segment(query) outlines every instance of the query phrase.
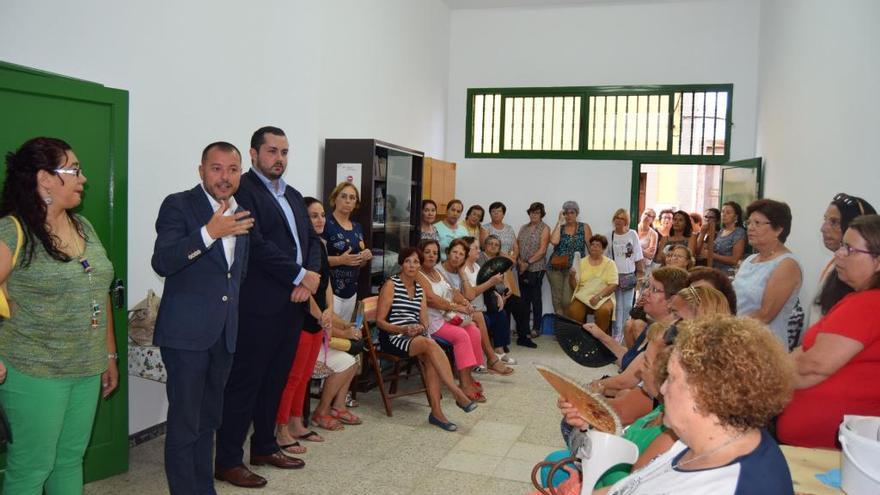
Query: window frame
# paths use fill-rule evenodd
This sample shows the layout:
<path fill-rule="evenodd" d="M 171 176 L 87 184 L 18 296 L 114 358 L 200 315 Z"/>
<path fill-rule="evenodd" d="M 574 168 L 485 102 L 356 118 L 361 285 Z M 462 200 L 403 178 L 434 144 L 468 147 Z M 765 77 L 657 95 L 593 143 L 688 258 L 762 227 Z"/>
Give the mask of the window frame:
<path fill-rule="evenodd" d="M 576 86 L 550 87 L 467 88 L 465 139 L 465 159 L 571 159 L 592 160 L 647 161 L 688 164 L 722 164 L 729 161 L 732 138 L 733 83 L 717 84 L 640 85 Z M 666 151 L 646 150 L 642 151 L 628 150 L 613 151 L 609 150 L 589 151 L 587 147 L 590 96 L 630 96 L 663 94 L 669 95 L 667 134 L 667 147 Z M 534 150 L 503 150 L 507 97 L 554 97 L 559 96 L 581 96 L 579 149 L 570 151 Z M 725 148 L 723 155 L 672 155 L 672 147 L 675 92 L 726 92 L 728 96 L 725 117 Z M 473 136 L 474 96 L 480 94 L 501 94 L 499 153 L 472 152 Z"/>

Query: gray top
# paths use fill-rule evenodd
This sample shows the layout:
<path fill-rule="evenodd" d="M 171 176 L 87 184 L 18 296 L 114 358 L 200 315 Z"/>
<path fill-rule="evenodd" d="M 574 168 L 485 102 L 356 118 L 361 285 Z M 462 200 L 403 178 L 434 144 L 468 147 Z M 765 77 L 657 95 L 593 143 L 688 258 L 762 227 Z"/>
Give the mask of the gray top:
<path fill-rule="evenodd" d="M 771 260 L 762 262 L 757 261 L 758 254 L 751 255 L 742 263 L 733 282 L 733 286 L 737 297 L 737 315 L 746 316 L 760 309 L 769 278 L 782 261 L 786 259 L 792 259 L 797 263 L 798 267 L 802 272 L 800 264 L 792 253 L 786 253 Z M 768 325 L 773 334 L 788 348 L 788 321 L 796 305 L 799 295 L 800 285 L 792 293 L 788 298 L 782 308 L 776 316 Z"/>

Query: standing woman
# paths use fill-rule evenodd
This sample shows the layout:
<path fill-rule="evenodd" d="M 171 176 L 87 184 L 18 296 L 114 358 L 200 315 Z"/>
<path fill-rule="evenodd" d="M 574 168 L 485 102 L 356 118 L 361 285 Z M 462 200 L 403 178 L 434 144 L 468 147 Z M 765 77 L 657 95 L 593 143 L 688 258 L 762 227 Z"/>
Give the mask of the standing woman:
<path fill-rule="evenodd" d="M 491 222 L 484 224 L 484 234 L 480 237 L 481 243 L 487 235 L 495 235 L 501 242 L 501 253 L 516 263 L 519 255 L 519 248 L 515 232 L 512 226 L 502 222 L 506 214 L 506 206 L 501 202 L 496 201 L 490 204 L 489 210 Z"/>
<path fill-rule="evenodd" d="M 430 199 L 424 199 L 422 202 L 420 229 L 420 240 L 430 239 L 439 241 L 439 234 L 434 224 L 436 220 L 437 206 L 436 202 Z"/>
<path fill-rule="evenodd" d="M 105 398 L 116 388 L 118 380 L 117 359 L 108 291 L 113 275 L 113 268 L 95 230 L 85 218 L 72 211 L 81 204 L 86 178 L 70 145 L 58 139 L 41 137 L 28 140 L 14 153 L 6 154 L 6 178 L 0 210 L 0 281 L 5 282 L 12 315 L 0 321 L 0 360 L 8 373 L 0 388 L 0 400 L 15 436 L 15 442 L 7 446 L 7 462 L 3 490 L 6 494 L 81 493 L 83 482 L 83 457 L 90 438 L 99 395 Z M 22 245 L 14 266 L 11 260 L 20 240 Z"/>
<path fill-rule="evenodd" d="M 622 339 L 623 326 L 634 303 L 635 288 L 638 282 L 644 279 L 644 262 L 638 235 L 635 231 L 629 228 L 629 216 L 625 209 L 620 208 L 613 215 L 613 229 L 610 235 L 606 255 L 617 264 L 618 282 L 615 293 L 613 336 L 619 343 Z"/>
<path fill-rule="evenodd" d="M 485 229 L 481 226 L 485 213 L 484 209 L 479 205 L 473 205 L 467 209 L 464 225 L 469 237 L 473 237 L 476 239 L 481 239 L 486 236 Z"/>
<path fill-rule="evenodd" d="M 672 225 L 668 232 L 668 235 L 663 237 L 660 241 L 658 247 L 658 260 L 661 264 L 665 264 L 665 256 L 674 245 L 682 245 L 688 247 L 693 254 L 696 246 L 696 240 L 692 234 L 693 232 L 692 221 L 688 213 L 682 210 L 677 210 L 672 217 Z"/>
<path fill-rule="evenodd" d="M 322 238 L 326 241 L 332 281 L 333 305 L 335 313 L 344 320 L 350 320 L 356 304 L 360 269 L 371 261 L 372 253 L 365 245 L 363 231 L 361 225 L 351 219 L 351 215 L 360 205 L 359 191 L 352 183 L 342 182 L 335 187 L 329 196 L 329 203 L 333 211 L 327 221 Z"/>
<path fill-rule="evenodd" d="M 457 199 L 451 199 L 447 205 L 447 210 L 443 220 L 434 224 L 439 236 L 438 243 L 439 241 L 440 260 L 445 259 L 445 252 L 452 240 L 467 236 L 469 232 L 458 222 L 463 211 L 463 205 L 461 201 Z"/>
<path fill-rule="evenodd" d="M 781 342 L 793 348 L 796 343 L 789 342 L 788 320 L 795 308 L 802 280 L 802 269 L 792 253 L 784 244 L 790 232 L 792 216 L 789 206 L 785 203 L 767 199 L 753 201 L 747 208 L 747 232 L 749 244 L 753 247 L 755 253 L 742 262 L 733 283 L 737 298 L 737 315 L 755 318 L 766 324 Z"/>
<path fill-rule="evenodd" d="M 305 315 L 302 329 L 296 351 L 278 407 L 276 418 L 276 437 L 280 448 L 283 453 L 294 455 L 306 453 L 306 448 L 300 445 L 297 439 L 316 442 L 324 441 L 323 437 L 307 429 L 303 423 L 304 401 L 306 392 L 325 338 L 325 332 L 331 332 L 333 309 L 333 297 L 330 288 L 330 271 L 326 249 L 326 242 L 322 238 L 320 281 L 317 291 L 309 300 L 309 313 Z M 322 235 L 326 223 L 323 206 L 317 199 L 305 196 L 304 200 L 309 216 L 310 222 L 318 235 Z M 319 427 L 329 430 L 340 430 L 344 427 L 338 420 L 325 412 L 316 411 L 312 418 Z"/>
<path fill-rule="evenodd" d="M 862 198 L 847 195 L 846 193 L 838 193 L 828 206 L 824 215 L 821 231 L 824 246 L 834 254 L 840 248 L 843 236 L 852 220 L 861 215 L 876 214 L 875 208 Z M 819 290 L 811 309 L 810 320 L 811 325 L 817 323 L 822 316 L 826 315 L 831 308 L 844 297 L 853 292 L 853 288 L 840 280 L 834 266 L 834 257 L 831 258 L 820 274 Z"/>
<path fill-rule="evenodd" d="M 531 310 L 532 318 L 532 328 L 539 329 L 541 317 L 543 316 L 542 295 L 543 279 L 546 269 L 545 257 L 550 240 L 550 227 L 542 221 L 546 213 L 543 203 L 535 202 L 528 208 L 529 223 L 521 227 L 518 237 L 519 255 L 518 265 L 521 296 L 524 306 L 524 311 Z"/>
<path fill-rule="evenodd" d="M 550 235 L 550 243 L 555 246 L 550 259 L 550 268 L 547 274 L 551 289 L 552 303 L 556 314 L 565 315 L 572 297 L 572 290 L 568 282 L 568 273 L 572 265 L 574 252 L 578 252 L 584 257 L 589 238 L 593 235 L 589 225 L 578 221 L 579 207 L 575 201 L 565 201 L 559 214 L 557 223 Z"/>
<path fill-rule="evenodd" d="M 637 231 L 644 258 L 646 261 L 645 265 L 646 273 L 648 273 L 656 253 L 659 241 L 659 233 L 652 227 L 656 214 L 653 209 L 647 208 L 643 213 Z"/>
<path fill-rule="evenodd" d="M 713 268 L 717 268 L 728 274 L 728 276 L 733 276 L 745 252 L 746 238 L 746 233 L 742 226 L 742 209 L 740 205 L 732 200 L 723 204 L 720 214 L 720 228 L 716 230 L 713 248 Z M 703 260 L 707 257 L 709 247 L 706 237 L 709 228 L 708 225 L 715 222 L 718 210 L 711 208 L 704 217 L 706 221 L 697 238 L 697 253 L 701 253 Z"/>

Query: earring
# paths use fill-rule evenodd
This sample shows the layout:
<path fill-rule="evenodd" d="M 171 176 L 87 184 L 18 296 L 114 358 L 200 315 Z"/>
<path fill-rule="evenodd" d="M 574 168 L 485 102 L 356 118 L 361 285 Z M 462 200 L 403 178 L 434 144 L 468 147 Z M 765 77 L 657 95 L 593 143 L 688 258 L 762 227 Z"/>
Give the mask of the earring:
<path fill-rule="evenodd" d="M 51 196 L 47 194 L 47 195 L 42 197 L 43 202 L 47 205 L 47 206 L 52 204 L 53 202 L 53 200 Z"/>

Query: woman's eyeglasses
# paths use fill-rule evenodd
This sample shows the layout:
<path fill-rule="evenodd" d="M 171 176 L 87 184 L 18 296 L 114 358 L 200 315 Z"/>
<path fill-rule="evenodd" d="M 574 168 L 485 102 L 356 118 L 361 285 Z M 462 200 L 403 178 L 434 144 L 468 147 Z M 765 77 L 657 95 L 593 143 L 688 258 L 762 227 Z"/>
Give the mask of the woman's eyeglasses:
<path fill-rule="evenodd" d="M 848 257 L 855 253 L 867 254 L 873 256 L 871 257 L 876 257 L 880 256 L 880 253 L 876 253 L 868 250 L 864 250 L 853 247 L 844 242 L 842 242 L 840 247 L 838 251 L 844 250 L 842 251 L 845 252 L 845 256 Z"/>
<path fill-rule="evenodd" d="M 73 175 L 79 177 L 82 173 L 81 168 L 77 167 L 78 168 L 61 168 L 53 170 L 57 174 Z"/>

